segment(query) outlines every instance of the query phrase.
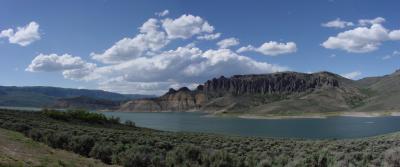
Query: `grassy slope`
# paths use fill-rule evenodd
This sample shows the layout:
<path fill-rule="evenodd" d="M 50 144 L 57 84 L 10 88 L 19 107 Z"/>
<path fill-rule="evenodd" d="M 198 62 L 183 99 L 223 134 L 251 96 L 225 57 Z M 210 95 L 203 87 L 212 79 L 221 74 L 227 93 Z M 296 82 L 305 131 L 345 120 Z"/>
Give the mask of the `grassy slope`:
<path fill-rule="evenodd" d="M 393 111 L 400 111 L 400 102 L 399 104 L 400 96 L 400 73 L 398 72 L 392 74 L 381 77 L 377 77 L 367 78 L 357 81 L 360 87 L 369 92 L 370 98 L 365 101 L 364 105 L 354 109 L 356 111 L 368 111 L 372 112 Z"/>
<path fill-rule="evenodd" d="M 3 129 L 0 128 L 0 166 L 57 166 L 80 167 L 89 166 L 97 167 L 106 166 L 101 161 L 93 159 L 86 158 L 76 154 L 62 150 L 55 149 L 51 148 L 44 144 L 36 142 L 26 137 L 20 133 Z"/>
<path fill-rule="evenodd" d="M 43 94 L 40 94 L 32 92 L 12 91 L 8 92 L 7 93 L 7 94 L 0 95 L 0 106 L 15 106 L 20 107 L 26 106 L 33 107 L 50 106 L 54 103 L 56 99 L 55 97 L 47 96 Z"/>
<path fill-rule="evenodd" d="M 261 116 L 267 117 L 274 116 L 303 116 L 316 115 L 322 116 L 347 115 L 350 113 L 375 116 L 376 115 L 386 115 L 392 113 L 396 113 L 400 112 L 400 71 L 397 71 L 389 75 L 377 77 L 370 77 L 355 81 L 339 78 L 344 85 L 344 86 L 348 88 L 346 92 L 338 90 L 334 91 L 330 90 L 326 90 L 318 92 L 313 92 L 299 98 L 289 98 L 266 103 L 259 105 L 253 103 L 257 101 L 257 99 L 251 99 L 235 101 L 229 100 L 231 99 L 219 100 L 226 102 L 220 104 L 227 104 L 226 100 L 235 104 L 223 112 L 219 112 L 218 115 L 238 116 L 242 115 Z"/>

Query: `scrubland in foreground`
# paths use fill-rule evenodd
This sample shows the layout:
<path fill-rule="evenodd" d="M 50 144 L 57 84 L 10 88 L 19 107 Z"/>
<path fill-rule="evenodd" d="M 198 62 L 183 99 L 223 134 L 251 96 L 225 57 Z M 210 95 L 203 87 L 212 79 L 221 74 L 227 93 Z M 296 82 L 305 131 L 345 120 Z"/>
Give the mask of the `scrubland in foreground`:
<path fill-rule="evenodd" d="M 327 140 L 282 139 L 272 138 L 240 137 L 197 133 L 184 133 L 166 132 L 137 127 L 131 121 L 124 124 L 119 123 L 117 118 L 107 118 L 100 114 L 81 111 L 59 112 L 50 110 L 39 112 L 10 111 L 0 110 L 0 127 L 6 129 L 17 131 L 38 142 L 45 143 L 51 147 L 74 152 L 84 156 L 98 159 L 107 164 L 115 164 L 125 166 L 221 166 L 247 166 L 251 167 L 256 166 L 400 166 L 400 133 L 396 133 L 361 139 Z"/>
<path fill-rule="evenodd" d="M 51 148 L 46 145 L 42 143 L 36 142 L 20 133 L 0 128 L 0 166 L 4 167 L 25 166 L 50 166 L 83 167 L 96 167 L 109 166 L 98 160 L 83 157 L 79 155 L 63 150 L 55 149 Z"/>

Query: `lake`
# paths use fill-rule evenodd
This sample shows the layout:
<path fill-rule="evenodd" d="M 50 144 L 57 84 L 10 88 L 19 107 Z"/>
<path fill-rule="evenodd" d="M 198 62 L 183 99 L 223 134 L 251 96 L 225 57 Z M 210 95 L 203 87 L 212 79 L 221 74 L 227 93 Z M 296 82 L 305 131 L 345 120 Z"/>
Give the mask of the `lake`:
<path fill-rule="evenodd" d="M 105 115 L 120 117 L 122 121 L 129 120 L 135 122 L 137 126 L 167 131 L 180 132 L 200 132 L 231 135 L 243 136 L 298 138 L 320 139 L 335 138 L 353 138 L 373 136 L 383 134 L 400 131 L 400 117 L 395 116 L 381 117 L 329 117 L 325 119 L 302 118 L 294 119 L 276 119 L 272 120 L 262 119 L 248 119 L 229 117 L 209 117 L 201 113 L 139 113 L 117 112 L 104 112 Z"/>

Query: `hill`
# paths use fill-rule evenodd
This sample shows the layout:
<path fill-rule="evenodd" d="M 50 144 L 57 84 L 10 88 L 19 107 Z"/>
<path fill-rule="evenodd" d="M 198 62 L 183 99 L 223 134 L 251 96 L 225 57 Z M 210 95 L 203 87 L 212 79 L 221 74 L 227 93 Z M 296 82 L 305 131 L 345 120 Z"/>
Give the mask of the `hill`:
<path fill-rule="evenodd" d="M 194 91 L 187 88 L 182 88 L 178 90 L 170 89 L 169 92 L 158 98 L 136 100 L 130 101 L 121 106 L 121 110 L 126 111 L 177 111 L 200 110 L 216 114 L 220 113 L 239 114 L 245 113 L 258 115 L 273 114 L 285 115 L 283 114 L 322 112 L 335 112 L 351 110 L 364 103 L 364 101 L 369 96 L 363 92 L 361 88 L 356 86 L 355 81 L 344 78 L 339 75 L 328 72 L 321 72 L 309 74 L 294 72 L 281 72 L 277 73 L 256 75 L 237 75 L 227 78 L 223 76 L 206 81 L 204 84 L 200 85 Z"/>
<path fill-rule="evenodd" d="M 1 86 L 0 87 L 0 106 L 6 106 L 29 107 L 49 107 L 54 105 L 58 100 L 63 99 L 74 98 L 82 96 L 95 99 L 101 99 L 111 101 L 123 101 L 130 100 L 138 98 L 142 98 L 153 97 L 153 96 L 142 95 L 128 94 L 121 94 L 99 90 L 78 89 L 74 89 L 53 87 L 42 87 L 40 86 L 30 87 Z"/>
<path fill-rule="evenodd" d="M 102 166 L 111 166 L 103 163 L 99 160 L 83 157 L 83 156 L 62 150 L 54 149 L 42 143 L 37 142 L 31 139 L 26 137 L 20 133 L 0 128 L 0 166 L 62 166 L 79 167 Z"/>
<path fill-rule="evenodd" d="M 397 71 L 389 75 L 379 77 L 375 77 L 365 78 L 360 80 L 356 82 L 360 88 L 364 90 L 370 97 L 365 100 L 364 104 L 356 109 L 356 111 L 371 111 L 369 112 L 378 111 L 396 111 L 400 110 L 400 102 L 399 104 L 400 96 L 400 70 Z"/>
<path fill-rule="evenodd" d="M 60 108 L 79 109 L 83 109 L 102 110 L 114 110 L 118 109 L 121 103 L 120 101 L 115 101 L 103 99 L 94 98 L 83 96 L 77 96 L 79 97 L 64 98 L 58 99 L 53 106 L 50 107 L 55 108 Z"/>

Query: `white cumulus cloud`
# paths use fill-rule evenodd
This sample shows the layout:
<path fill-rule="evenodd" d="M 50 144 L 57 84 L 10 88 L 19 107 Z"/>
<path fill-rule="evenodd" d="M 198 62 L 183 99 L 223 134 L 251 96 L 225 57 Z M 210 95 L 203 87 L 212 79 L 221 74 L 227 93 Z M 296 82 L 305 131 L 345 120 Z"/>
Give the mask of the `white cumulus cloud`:
<path fill-rule="evenodd" d="M 109 91 L 113 88 L 118 91 L 116 88 L 109 84 L 117 85 L 121 84 L 126 85 L 137 85 L 139 82 L 141 86 L 146 83 L 153 85 L 160 86 L 160 90 L 166 91 L 165 87 L 170 87 L 173 85 L 180 84 L 181 86 L 194 85 L 201 83 L 213 77 L 222 75 L 229 76 L 237 74 L 251 74 L 268 73 L 288 70 L 289 68 L 265 62 L 260 62 L 239 54 L 227 49 L 208 50 L 204 51 L 192 45 L 187 45 L 189 46 L 179 47 L 174 50 L 168 50 L 151 57 L 139 57 L 123 63 L 107 66 L 99 67 L 90 75 L 95 75 L 95 77 L 91 76 L 87 78 L 95 78 L 99 76 L 105 80 L 112 78 L 118 78 L 118 80 L 114 80 L 111 82 L 103 82 L 102 87 L 107 87 Z"/>
<path fill-rule="evenodd" d="M 163 82 L 129 82 L 125 80 L 121 77 L 116 77 L 118 78 L 113 78 L 99 83 L 99 88 L 103 90 L 117 92 L 126 93 L 124 94 L 129 94 L 133 92 L 136 94 L 144 94 L 161 95 L 165 93 L 170 88 L 178 89 L 184 86 L 189 87 L 189 89 L 193 89 L 197 87 L 198 85 L 199 84 L 191 83 L 179 83 L 171 81 Z"/>
<path fill-rule="evenodd" d="M 151 51 L 156 51 L 162 48 L 169 43 L 169 41 L 166 36 L 165 32 L 159 30 L 160 25 L 158 19 L 151 18 L 144 23 L 140 28 L 140 33 L 132 38 L 124 38 L 117 42 L 103 53 L 98 54 L 96 53 L 91 53 L 92 58 L 101 62 L 109 64 L 113 64 L 122 62 L 145 55 L 146 52 Z"/>
<path fill-rule="evenodd" d="M 23 27 L 18 27 L 15 29 L 8 29 L 1 31 L 0 36 L 0 38 L 8 38 L 9 43 L 21 45 L 19 46 L 26 46 L 40 39 L 39 26 L 39 24 L 33 21 L 27 25 Z"/>
<path fill-rule="evenodd" d="M 224 39 L 218 42 L 217 44 L 219 47 L 220 48 L 230 48 L 228 47 L 239 45 L 240 42 L 239 41 L 237 38 L 226 38 L 228 39 Z"/>
<path fill-rule="evenodd" d="M 96 67 L 96 65 L 92 63 L 88 63 L 81 59 L 80 57 L 74 56 L 67 54 L 62 55 L 52 54 L 47 55 L 45 54 L 40 54 L 34 58 L 31 63 L 26 69 L 26 71 L 33 72 L 53 72 L 62 71 L 63 74 L 65 78 L 70 79 L 78 79 L 76 80 L 82 79 L 89 75 Z"/>
<path fill-rule="evenodd" d="M 217 42 L 220 48 L 216 49 L 211 49 L 206 46 L 202 48 L 196 46 L 196 39 L 203 40 L 212 40 L 220 37 L 222 33 L 214 33 L 214 27 L 201 17 L 188 14 L 174 19 L 170 18 L 161 19 L 151 18 L 140 26 L 138 34 L 132 37 L 126 37 L 120 40 L 104 51 L 99 53 L 91 53 L 91 58 L 102 63 L 96 64 L 85 62 L 82 58 L 69 55 L 58 55 L 54 54 L 37 56 L 28 67 L 27 70 L 32 72 L 41 71 L 46 72 L 57 71 L 62 72 L 63 76 L 68 79 L 96 82 L 99 88 L 106 90 L 127 93 L 161 94 L 167 91 L 171 87 L 176 88 L 184 86 L 193 88 L 211 78 L 223 75 L 228 76 L 239 74 L 255 74 L 276 72 L 289 70 L 288 67 L 283 66 L 253 59 L 242 54 L 232 51 L 229 47 L 239 44 L 239 40 L 235 38 L 230 38 Z M 252 50 L 269 55 L 274 55 L 288 53 L 296 51 L 296 45 L 292 42 L 284 43 L 270 42 Z M 178 41 L 184 45 L 167 46 L 174 41 Z"/>
<path fill-rule="evenodd" d="M 379 17 L 378 17 L 374 19 L 361 19 L 358 21 L 360 26 L 367 26 L 375 24 L 381 24 L 385 22 L 386 21 L 385 18 Z"/>
<path fill-rule="evenodd" d="M 344 74 L 340 74 L 344 77 L 350 79 L 357 79 L 358 78 L 363 74 L 359 71 L 356 71 L 348 73 Z"/>
<path fill-rule="evenodd" d="M 338 35 L 333 37 L 329 37 L 322 45 L 324 47 L 330 49 L 340 49 L 345 50 L 349 52 L 359 53 L 363 53 L 373 51 L 377 49 L 382 42 L 389 39 L 388 34 L 388 30 L 381 25 L 375 24 L 370 27 L 359 27 L 354 29 L 339 33 Z"/>
<path fill-rule="evenodd" d="M 179 82 L 202 82 L 212 77 L 220 75 L 227 75 L 253 73 L 267 73 L 285 70 L 288 68 L 280 66 L 269 64 L 265 62 L 258 62 L 252 59 L 235 53 L 228 49 L 209 50 L 203 51 L 199 48 L 189 45 L 184 47 L 179 47 L 174 50 L 165 51 L 152 57 L 141 57 L 122 63 L 116 65 L 101 67 L 98 68 L 97 73 L 106 78 L 113 76 L 119 76 L 123 77 L 128 81 L 134 82 L 153 81 L 163 82 L 172 80 Z"/>
<path fill-rule="evenodd" d="M 396 51 L 398 50 L 394 51 L 390 54 L 383 57 L 382 56 L 382 60 L 386 60 L 391 59 L 391 58 L 400 56 L 400 51 Z"/>
<path fill-rule="evenodd" d="M 165 11 L 155 13 L 155 15 L 160 16 L 158 17 L 163 17 L 169 14 L 169 10 L 163 10 Z"/>
<path fill-rule="evenodd" d="M 395 40 L 400 40 L 400 30 L 394 30 L 390 32 L 389 35 L 390 39 Z"/>
<path fill-rule="evenodd" d="M 216 33 L 212 34 L 205 34 L 201 36 L 198 36 L 197 39 L 202 40 L 213 40 L 218 39 L 221 35 L 221 33 Z"/>
<path fill-rule="evenodd" d="M 176 19 L 167 18 L 162 21 L 162 25 L 167 33 L 169 38 L 172 39 L 180 38 L 183 39 L 187 39 L 195 35 L 201 34 L 204 33 L 211 33 L 214 31 L 214 27 L 212 26 L 206 21 L 202 18 L 198 16 L 194 16 L 189 14 L 190 15 L 183 15 L 180 17 Z"/>
<path fill-rule="evenodd" d="M 384 27 L 381 23 L 385 22 L 384 18 L 379 17 L 371 20 L 365 19 L 359 20 L 359 24 L 362 26 L 347 31 L 341 32 L 335 36 L 331 36 L 325 41 L 321 45 L 328 49 L 338 49 L 353 53 L 364 53 L 373 51 L 377 50 L 382 43 L 386 41 L 393 40 L 400 40 L 400 30 L 389 30 Z"/>
<path fill-rule="evenodd" d="M 352 26 L 354 26 L 354 23 L 346 21 L 344 21 L 339 18 L 336 19 L 322 24 L 323 27 L 336 28 L 344 28 Z"/>
<path fill-rule="evenodd" d="M 292 42 L 283 43 L 279 43 L 275 41 L 271 41 L 263 44 L 259 47 L 255 47 L 251 45 L 245 46 L 247 47 L 242 47 L 237 50 L 238 53 L 240 53 L 248 51 L 255 51 L 265 55 L 272 56 L 276 56 L 282 54 L 284 54 L 293 53 L 297 51 L 297 47 L 296 43 Z"/>

